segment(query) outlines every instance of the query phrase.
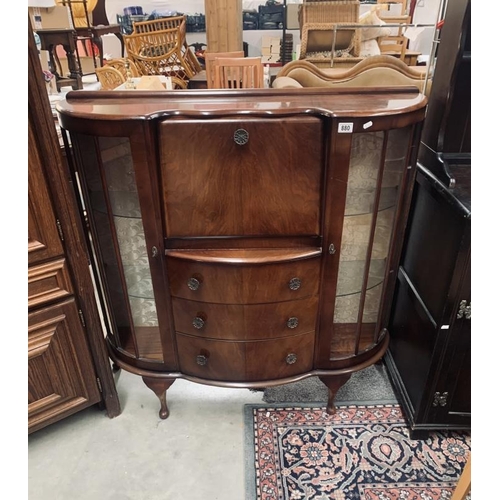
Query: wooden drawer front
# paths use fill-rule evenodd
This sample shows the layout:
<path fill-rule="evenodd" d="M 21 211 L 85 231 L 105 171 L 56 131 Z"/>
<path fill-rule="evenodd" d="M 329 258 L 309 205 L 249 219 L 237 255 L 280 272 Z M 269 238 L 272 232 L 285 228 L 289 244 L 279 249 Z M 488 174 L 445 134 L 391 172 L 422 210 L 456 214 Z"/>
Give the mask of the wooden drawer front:
<path fill-rule="evenodd" d="M 318 301 L 318 296 L 313 296 L 306 299 L 276 303 L 243 305 L 228 305 L 190 301 L 177 298 L 173 298 L 173 308 L 175 327 L 176 331 L 205 338 L 232 340 L 259 340 L 292 336 L 315 330 Z"/>
<path fill-rule="evenodd" d="M 71 282 L 65 259 L 59 259 L 52 262 L 32 267 L 28 269 L 28 308 L 44 305 L 57 299 L 65 298 L 73 293 Z"/>
<path fill-rule="evenodd" d="M 313 361 L 315 332 L 310 332 L 300 335 L 274 340 L 250 342 L 235 342 L 203 339 L 177 333 L 177 339 L 180 367 L 182 373 L 210 380 L 233 381 L 261 381 L 288 377 L 311 370 Z"/>
<path fill-rule="evenodd" d="M 249 235 L 261 236 L 284 235 L 319 235 L 323 160 L 322 145 L 323 138 L 321 118 L 311 117 L 268 118 L 237 118 L 190 120 L 167 120 L 160 125 L 161 168 L 166 218 L 166 237 L 201 236 L 226 236 Z M 238 134 L 248 137 L 248 142 L 237 145 Z"/>
<path fill-rule="evenodd" d="M 30 430 L 34 430 L 48 421 L 55 420 L 98 402 L 100 396 L 90 354 L 79 319 L 75 301 L 71 299 L 61 304 L 51 306 L 28 315 L 28 414 Z"/>
<path fill-rule="evenodd" d="M 273 264 L 240 265 L 203 263 L 167 257 L 167 263 L 172 296 L 196 301 L 229 304 L 248 304 L 278 302 L 305 298 L 318 293 L 319 274 L 321 261 L 319 257 L 292 262 Z M 200 283 L 196 290 L 189 289 L 188 283 L 192 277 Z M 295 278 L 299 278 L 300 284 L 296 290 L 291 282 Z"/>

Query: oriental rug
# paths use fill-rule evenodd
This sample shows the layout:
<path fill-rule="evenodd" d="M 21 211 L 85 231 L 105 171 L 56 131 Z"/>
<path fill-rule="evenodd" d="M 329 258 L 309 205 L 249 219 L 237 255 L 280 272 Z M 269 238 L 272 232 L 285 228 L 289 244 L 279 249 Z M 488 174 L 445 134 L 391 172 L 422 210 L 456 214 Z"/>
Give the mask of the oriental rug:
<path fill-rule="evenodd" d="M 327 415 L 324 406 L 311 404 L 275 405 L 245 405 L 247 479 L 247 500 L 449 500 L 465 464 L 471 448 L 470 432 L 432 432 L 426 440 L 411 440 L 399 405 L 378 401 L 373 404 L 347 403 L 338 405 L 336 415 Z"/>

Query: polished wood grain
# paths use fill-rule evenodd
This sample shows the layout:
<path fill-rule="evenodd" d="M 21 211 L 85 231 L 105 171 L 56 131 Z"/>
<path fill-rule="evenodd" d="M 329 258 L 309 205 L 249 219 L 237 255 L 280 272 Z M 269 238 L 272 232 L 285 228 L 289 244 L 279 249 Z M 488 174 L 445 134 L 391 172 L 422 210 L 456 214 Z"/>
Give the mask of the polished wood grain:
<path fill-rule="evenodd" d="M 312 369 L 315 332 L 309 332 L 297 336 L 254 342 L 230 342 L 226 341 L 202 339 L 177 333 L 177 339 L 181 372 L 202 378 L 215 380 L 254 381 L 286 377 Z M 297 357 L 296 359 L 287 363 L 288 355 Z M 198 363 L 198 356 L 203 356 L 203 365 Z"/>
<path fill-rule="evenodd" d="M 292 336 L 310 331 L 315 331 L 318 301 L 317 295 L 305 299 L 266 304 L 235 305 L 204 303 L 175 298 L 173 300 L 173 311 L 176 330 L 180 332 L 204 338 L 228 340 L 262 340 L 273 338 Z M 197 324 L 198 328 L 193 324 L 196 318 L 202 319 L 203 324 L 198 320 Z M 298 324 L 293 320 L 288 323 L 292 318 L 296 319 Z"/>
<path fill-rule="evenodd" d="M 320 259 L 314 258 L 284 263 L 245 265 L 236 266 L 232 265 L 202 263 L 167 257 L 167 268 L 169 276 L 172 296 L 196 301 L 229 304 L 253 304 L 294 300 L 314 295 L 318 292 Z M 197 290 L 191 290 L 188 286 L 188 281 L 194 277 L 200 284 Z M 300 278 L 300 287 L 293 291 L 289 285 L 293 278 Z"/>
<path fill-rule="evenodd" d="M 160 126 L 161 172 L 166 219 L 165 234 L 169 237 L 191 236 L 286 235 L 311 235 L 319 233 L 320 191 L 322 172 L 322 121 L 313 117 L 273 119 L 247 117 L 221 120 L 166 120 Z M 247 143 L 238 145 L 234 136 L 240 132 L 246 134 Z"/>
<path fill-rule="evenodd" d="M 69 94 L 59 108 L 59 122 L 74 133 L 134 137 L 131 144 L 157 307 L 164 312 L 169 335 L 174 335 L 172 347 L 178 361 L 177 369 L 160 362 L 147 368 L 144 358 L 138 359 L 111 346 L 113 359 L 134 373 L 154 379 L 183 378 L 226 387 L 256 387 L 299 379 L 313 373 L 323 376 L 330 389 L 329 409 L 333 411 L 334 394 L 352 373 L 379 360 L 387 349 L 389 334 L 380 321 L 380 333 L 375 334 L 376 325 L 349 325 L 341 331 L 333 324 L 339 256 L 342 242 L 347 183 L 350 169 L 352 134 L 342 133 L 341 127 L 349 122 L 353 133 L 385 131 L 411 126 L 424 119 L 427 99 L 413 88 L 369 89 L 303 89 L 299 92 L 270 89 L 246 91 L 187 91 L 159 93 L 99 93 L 99 98 L 86 92 Z M 164 412 L 163 387 L 155 387 Z M 287 321 L 297 317 L 297 328 L 289 328 Z M 410 191 L 411 171 L 402 190 Z M 404 218 L 406 204 L 397 214 Z"/>
<path fill-rule="evenodd" d="M 53 301 L 67 297 L 73 293 L 70 276 L 65 258 L 61 258 L 47 263 L 31 266 L 28 270 L 28 308 L 45 305 Z"/>
<path fill-rule="evenodd" d="M 170 258 L 174 258 L 203 263 L 213 263 L 238 265 L 261 264 L 267 264 L 285 262 L 291 262 L 320 256 L 323 251 L 319 248 L 301 248 L 297 249 L 283 248 L 252 248 L 230 249 L 220 249 L 206 248 L 202 250 L 167 250 L 166 255 Z"/>
<path fill-rule="evenodd" d="M 113 91 L 92 92 L 83 90 L 68 93 L 65 101 L 58 103 L 56 107 L 60 114 L 59 119 L 65 128 L 100 126 L 100 120 L 142 120 L 152 117 L 186 116 L 197 117 L 201 115 L 208 117 L 243 115 L 247 116 L 258 115 L 266 116 L 273 115 L 283 117 L 299 114 L 306 114 L 339 118 L 360 118 L 359 123 L 354 120 L 354 132 L 364 132 L 363 125 L 368 117 L 374 124 L 369 130 L 376 130 L 378 120 L 384 124 L 384 128 L 390 128 L 381 118 L 402 119 L 404 114 L 415 112 L 423 119 L 427 98 L 414 87 L 375 87 L 360 89 L 335 89 L 319 88 L 309 89 L 197 90 L 181 90 L 156 92 L 150 91 L 136 91 L 132 93 Z"/>

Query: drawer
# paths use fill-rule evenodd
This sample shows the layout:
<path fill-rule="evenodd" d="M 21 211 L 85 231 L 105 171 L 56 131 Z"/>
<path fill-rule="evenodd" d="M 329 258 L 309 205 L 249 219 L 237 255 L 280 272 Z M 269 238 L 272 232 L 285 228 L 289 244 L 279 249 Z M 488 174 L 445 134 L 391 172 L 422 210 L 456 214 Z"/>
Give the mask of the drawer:
<path fill-rule="evenodd" d="M 309 332 L 296 336 L 264 341 L 246 342 L 235 342 L 204 339 L 178 333 L 176 335 L 181 373 L 210 380 L 231 381 L 263 381 L 284 378 L 306 372 L 312 369 L 313 363 L 315 332 Z"/>
<path fill-rule="evenodd" d="M 304 299 L 277 303 L 261 304 L 238 304 L 228 305 L 193 301 L 177 298 L 173 298 L 173 312 L 176 331 L 205 338 L 232 340 L 262 340 L 292 336 L 311 331 L 315 332 L 318 302 L 318 295 Z"/>
<path fill-rule="evenodd" d="M 30 267 L 28 270 L 28 308 L 44 305 L 55 300 L 72 295 L 73 291 L 71 285 L 71 281 L 65 259 L 59 259 L 48 263 Z"/>
<path fill-rule="evenodd" d="M 216 119 L 168 119 L 160 124 L 160 150 L 165 220 L 165 233 L 167 237 L 206 236 L 243 236 L 318 235 L 320 230 L 320 222 L 324 139 L 322 119 L 314 116 L 263 118 L 245 116 Z"/>
<path fill-rule="evenodd" d="M 319 256 L 296 261 L 265 264 L 223 263 L 200 262 L 174 257 L 167 256 L 167 266 L 172 296 L 202 302 L 207 302 L 227 304 L 254 304 L 295 300 L 318 294 L 319 277 L 321 260 Z"/>

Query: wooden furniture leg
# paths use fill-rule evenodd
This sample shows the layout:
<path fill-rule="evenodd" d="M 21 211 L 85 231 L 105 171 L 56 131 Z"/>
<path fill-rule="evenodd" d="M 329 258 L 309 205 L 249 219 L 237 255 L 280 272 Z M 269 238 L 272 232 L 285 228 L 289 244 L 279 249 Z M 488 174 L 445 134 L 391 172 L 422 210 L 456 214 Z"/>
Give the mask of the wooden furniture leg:
<path fill-rule="evenodd" d="M 465 500 L 467 496 L 471 489 L 471 457 L 470 455 L 460 477 L 457 484 L 452 496 L 450 500 Z"/>
<path fill-rule="evenodd" d="M 328 376 L 319 376 L 320 380 L 328 387 L 329 391 L 329 395 L 328 402 L 326 410 L 328 414 L 333 415 L 336 413 L 336 410 L 334 402 L 336 395 L 338 391 L 350 378 L 352 374 L 344 374 L 346 375 Z"/>
<path fill-rule="evenodd" d="M 161 407 L 159 413 L 160 419 L 165 419 L 169 416 L 169 412 L 168 408 L 167 403 L 166 393 L 170 386 L 174 383 L 175 379 L 163 379 L 147 377 L 142 377 L 143 380 L 146 386 L 152 390 L 160 400 Z"/>

